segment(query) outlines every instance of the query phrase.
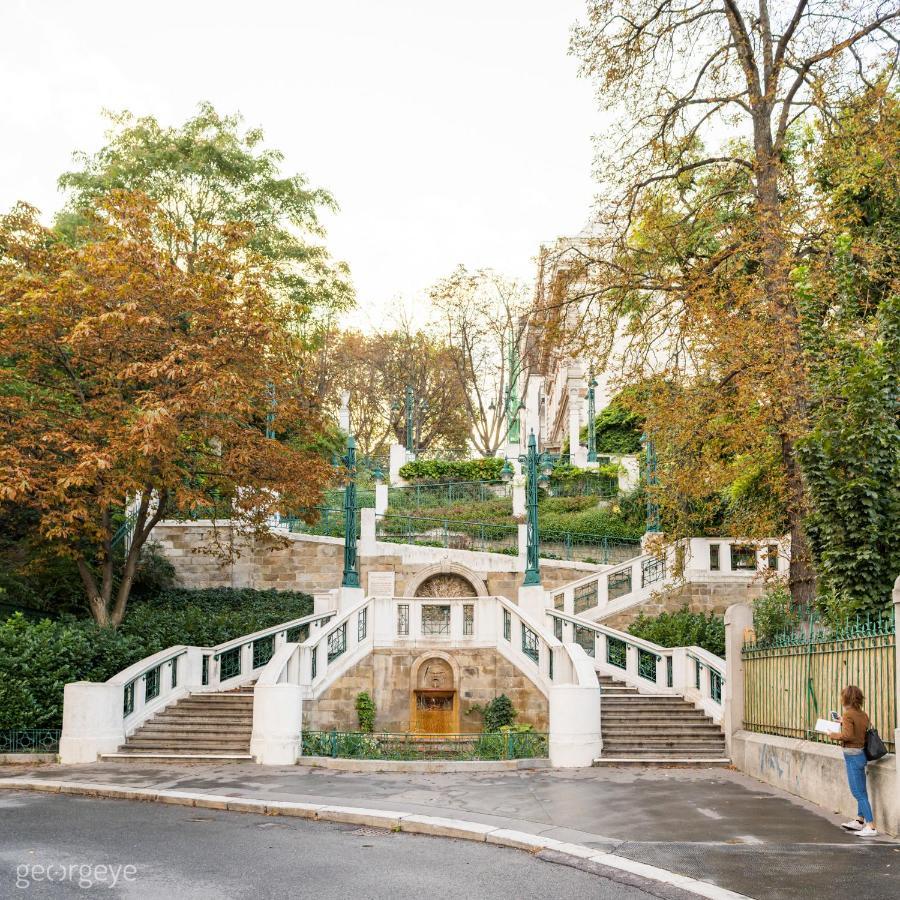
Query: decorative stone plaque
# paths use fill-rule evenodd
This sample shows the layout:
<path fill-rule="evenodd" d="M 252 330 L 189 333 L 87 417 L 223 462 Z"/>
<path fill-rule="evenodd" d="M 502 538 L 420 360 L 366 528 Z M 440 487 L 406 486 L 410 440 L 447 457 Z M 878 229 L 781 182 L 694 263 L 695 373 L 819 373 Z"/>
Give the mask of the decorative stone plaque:
<path fill-rule="evenodd" d="M 368 576 L 368 595 L 375 597 L 393 597 L 395 594 L 395 573 L 392 571 L 385 572 L 370 572 Z"/>

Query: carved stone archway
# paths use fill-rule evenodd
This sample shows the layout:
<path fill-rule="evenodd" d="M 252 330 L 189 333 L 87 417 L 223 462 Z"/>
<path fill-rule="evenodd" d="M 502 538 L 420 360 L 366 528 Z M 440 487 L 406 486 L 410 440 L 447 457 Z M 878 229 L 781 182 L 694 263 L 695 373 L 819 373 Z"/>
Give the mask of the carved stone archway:
<path fill-rule="evenodd" d="M 465 567 L 450 563 L 444 563 L 425 567 L 414 575 L 407 584 L 406 595 L 416 597 L 475 597 L 488 595 L 487 585 L 479 576 Z"/>

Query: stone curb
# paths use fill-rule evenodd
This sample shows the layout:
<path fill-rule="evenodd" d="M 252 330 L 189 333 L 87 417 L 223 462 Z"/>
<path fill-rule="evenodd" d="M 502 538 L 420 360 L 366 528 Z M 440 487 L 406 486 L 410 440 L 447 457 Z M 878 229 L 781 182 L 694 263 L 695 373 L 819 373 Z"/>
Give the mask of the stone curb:
<path fill-rule="evenodd" d="M 547 849 L 569 860 L 569 864 L 577 866 L 579 861 L 586 861 L 680 889 L 711 900 L 753 900 L 745 895 L 660 868 L 579 845 L 475 822 L 392 811 L 278 800 L 265 800 L 188 792 L 134 788 L 96 783 L 57 781 L 11 777 L 0 779 L 0 789 L 24 790 L 116 799 L 142 800 L 176 805 L 269 815 L 282 815 L 365 826 L 381 827 L 399 831 L 483 842 L 537 854 Z"/>

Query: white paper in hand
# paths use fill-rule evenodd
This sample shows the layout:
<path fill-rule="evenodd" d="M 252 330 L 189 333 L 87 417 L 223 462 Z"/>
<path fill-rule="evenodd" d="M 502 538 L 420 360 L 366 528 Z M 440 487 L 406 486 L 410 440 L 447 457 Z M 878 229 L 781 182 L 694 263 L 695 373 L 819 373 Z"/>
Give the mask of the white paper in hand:
<path fill-rule="evenodd" d="M 817 720 L 815 727 L 815 731 L 833 735 L 841 733 L 841 725 L 840 723 L 827 720 L 821 718 Z"/>

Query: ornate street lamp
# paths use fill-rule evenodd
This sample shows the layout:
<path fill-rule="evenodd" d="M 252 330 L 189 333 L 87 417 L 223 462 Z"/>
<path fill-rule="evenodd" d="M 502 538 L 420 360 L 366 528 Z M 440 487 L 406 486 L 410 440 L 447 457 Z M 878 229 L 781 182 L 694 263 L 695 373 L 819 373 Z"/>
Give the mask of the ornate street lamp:
<path fill-rule="evenodd" d="M 527 547 L 525 576 L 523 586 L 541 585 L 539 565 L 538 490 L 539 486 L 547 483 L 549 473 L 552 469 L 552 463 L 548 455 L 537 451 L 535 435 L 533 431 L 529 434 L 527 454 L 518 456 L 518 460 L 526 469 L 526 501 Z M 508 459 L 500 475 L 507 481 L 511 479 L 514 473 Z"/>
<path fill-rule="evenodd" d="M 587 462 L 597 462 L 595 425 L 595 389 L 598 384 L 591 369 L 589 374 L 588 389 L 588 427 Z"/>
<path fill-rule="evenodd" d="M 344 562 L 342 587 L 360 588 L 360 579 L 358 569 L 356 530 L 357 511 L 356 502 L 356 449 L 355 438 L 348 434 L 346 455 L 341 459 L 347 471 L 348 480 L 344 492 Z"/>
<path fill-rule="evenodd" d="M 661 522 L 659 506 L 655 499 L 652 489 L 658 484 L 657 475 L 657 459 L 654 444 L 646 432 L 641 437 L 645 452 L 646 478 L 646 483 L 648 490 L 646 531 L 658 534 L 661 530 Z"/>

